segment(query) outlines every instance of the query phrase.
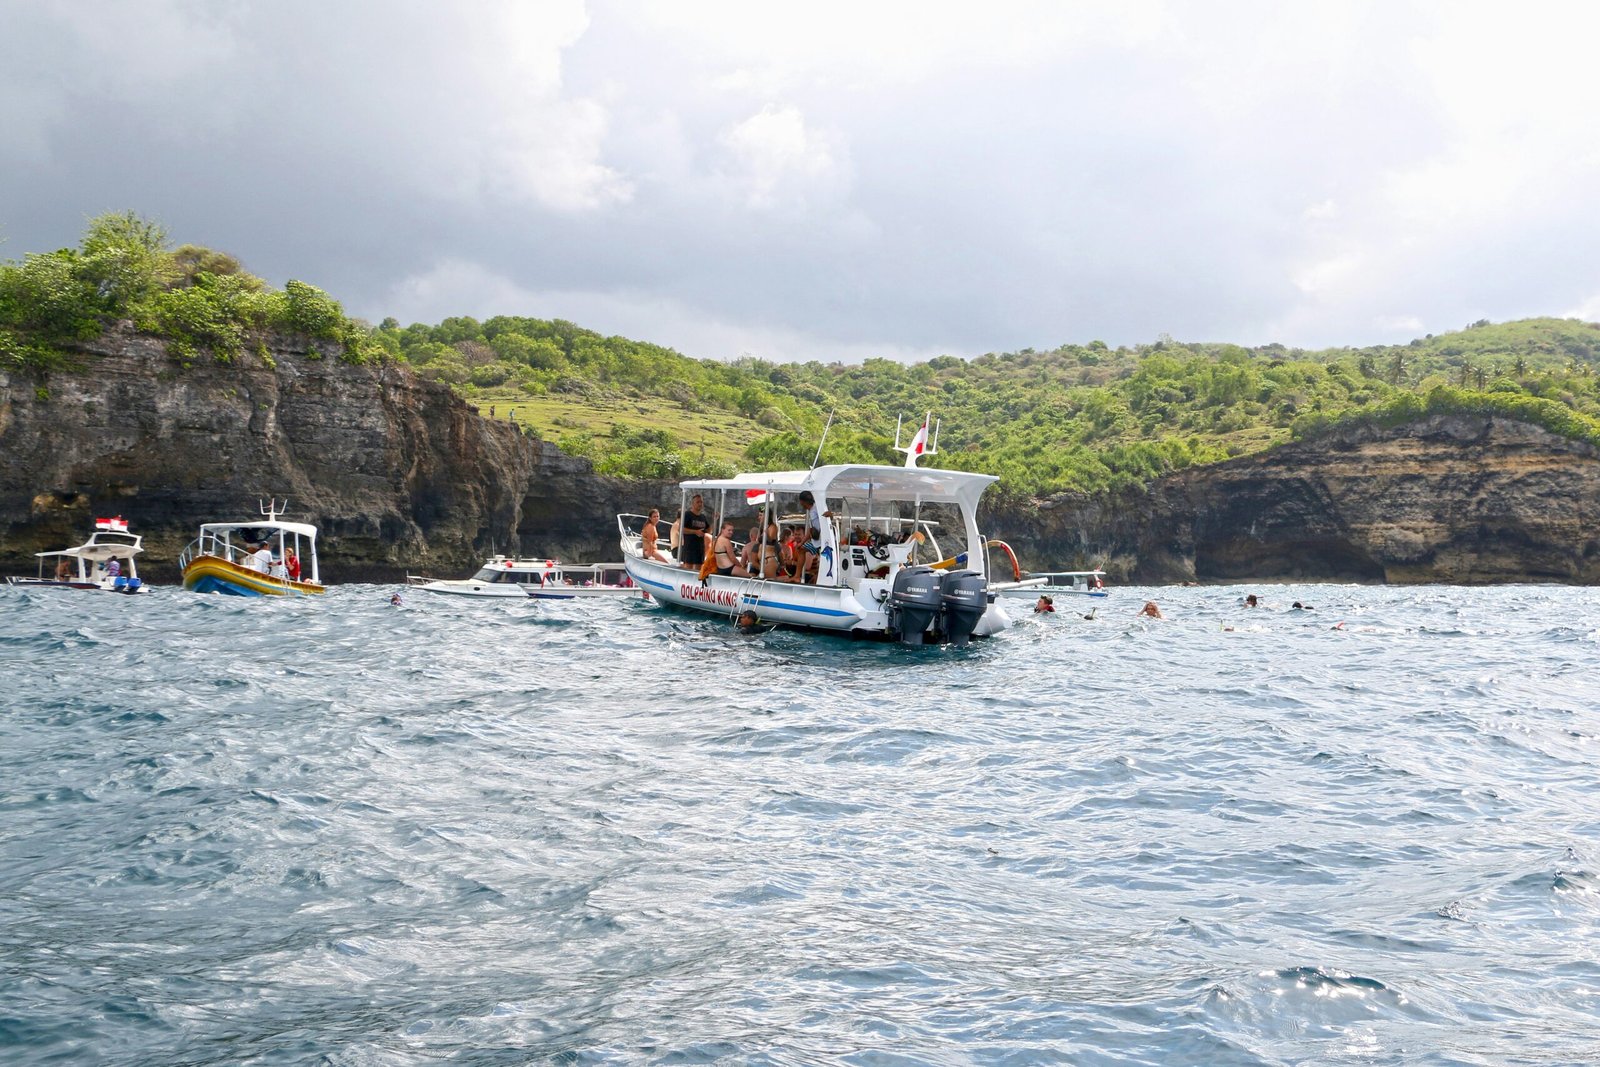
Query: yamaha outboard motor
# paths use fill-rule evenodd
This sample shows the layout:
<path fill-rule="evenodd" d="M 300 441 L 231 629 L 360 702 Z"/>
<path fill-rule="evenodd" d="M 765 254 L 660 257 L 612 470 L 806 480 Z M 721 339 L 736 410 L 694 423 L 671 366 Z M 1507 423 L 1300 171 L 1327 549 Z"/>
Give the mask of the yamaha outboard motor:
<path fill-rule="evenodd" d="M 924 644 L 924 633 L 939 615 L 942 605 L 939 575 L 927 566 L 902 567 L 895 575 L 890 598 L 888 618 L 890 633 L 904 644 L 919 645 Z"/>
<path fill-rule="evenodd" d="M 955 646 L 966 646 L 988 607 L 987 582 L 983 575 L 970 570 L 958 570 L 944 574 L 940 580 L 943 615 L 942 629 L 948 641 Z"/>

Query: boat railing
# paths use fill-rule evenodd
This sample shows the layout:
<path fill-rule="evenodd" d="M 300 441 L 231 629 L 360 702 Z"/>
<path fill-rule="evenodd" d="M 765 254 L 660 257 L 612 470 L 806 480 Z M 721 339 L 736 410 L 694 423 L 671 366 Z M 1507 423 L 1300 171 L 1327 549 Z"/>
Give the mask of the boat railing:
<path fill-rule="evenodd" d="M 622 542 L 636 553 L 642 554 L 642 529 L 648 519 L 647 515 L 628 513 L 622 513 L 617 516 L 619 535 Z M 658 525 L 657 550 L 664 553 L 668 551 L 668 539 L 660 536 L 660 529 Z"/>
<path fill-rule="evenodd" d="M 193 560 L 201 556 L 211 556 L 237 566 L 245 567 L 262 580 L 279 582 L 287 587 L 291 583 L 286 575 L 276 575 L 269 572 L 261 572 L 237 561 L 234 557 L 234 548 L 223 538 L 210 531 L 203 531 L 200 536 L 189 543 L 178 556 L 178 564 L 180 572 L 186 569 Z"/>

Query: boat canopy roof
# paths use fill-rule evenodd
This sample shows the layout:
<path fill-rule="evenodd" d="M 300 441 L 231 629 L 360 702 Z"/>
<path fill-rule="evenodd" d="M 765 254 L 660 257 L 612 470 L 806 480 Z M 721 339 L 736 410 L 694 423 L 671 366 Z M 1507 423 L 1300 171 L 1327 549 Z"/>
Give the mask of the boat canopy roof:
<path fill-rule="evenodd" d="M 62 550 L 34 553 L 38 557 L 69 557 L 100 561 L 114 557 L 127 557 L 141 552 L 141 536 L 120 532 L 97 532 L 91 536 L 90 540 L 82 545 Z"/>
<path fill-rule="evenodd" d="M 248 530 L 259 533 L 266 531 L 296 534 L 313 540 L 317 535 L 317 529 L 314 525 L 261 518 L 251 521 L 203 524 L 200 528 L 202 534 L 223 535 L 238 531 Z"/>
<path fill-rule="evenodd" d="M 938 469 L 880 465 L 826 465 L 811 470 L 747 473 L 725 479 L 699 479 L 681 482 L 683 490 L 700 492 L 762 490 L 779 493 L 797 493 L 809 489 L 819 502 L 825 499 L 865 500 L 870 494 L 875 501 L 892 500 L 919 501 L 926 503 L 954 503 L 974 509 L 985 488 L 999 480 L 996 476 Z"/>

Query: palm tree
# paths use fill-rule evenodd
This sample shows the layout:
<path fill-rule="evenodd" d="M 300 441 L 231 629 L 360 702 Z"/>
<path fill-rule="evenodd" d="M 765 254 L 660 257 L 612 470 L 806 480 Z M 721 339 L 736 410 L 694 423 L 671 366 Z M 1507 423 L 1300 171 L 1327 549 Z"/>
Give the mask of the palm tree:
<path fill-rule="evenodd" d="M 1391 360 L 1388 377 L 1391 384 L 1398 385 L 1404 379 L 1406 371 L 1406 358 L 1404 350 L 1397 350 Z"/>

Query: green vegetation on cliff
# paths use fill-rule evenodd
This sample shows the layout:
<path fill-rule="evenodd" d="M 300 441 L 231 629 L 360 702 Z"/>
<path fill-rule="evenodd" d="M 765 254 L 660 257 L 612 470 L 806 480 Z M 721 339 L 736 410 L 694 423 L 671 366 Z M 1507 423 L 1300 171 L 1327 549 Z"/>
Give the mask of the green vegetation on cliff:
<path fill-rule="evenodd" d="M 170 250 L 166 232 L 157 224 L 129 212 L 101 216 L 91 221 L 78 248 L 26 255 L 21 262 L 0 264 L 0 367 L 48 369 L 62 364 L 75 343 L 94 339 L 112 322 L 129 319 L 141 331 L 164 339 L 173 355 L 188 361 L 203 351 L 224 362 L 250 347 L 260 347 L 268 335 L 287 334 L 334 345 L 342 358 L 357 363 L 385 354 L 370 329 L 345 316 L 339 303 L 315 287 L 291 279 L 280 292 L 244 270 L 233 256 L 190 244 Z"/>
<path fill-rule="evenodd" d="M 224 254 L 188 244 L 171 251 L 161 227 L 128 213 L 94 219 L 79 246 L 0 265 L 0 367 L 49 369 L 113 321 L 124 320 L 164 340 L 181 361 L 266 352 L 268 336 L 289 334 L 350 361 L 397 357 L 500 418 L 510 418 L 615 475 L 668 478 L 809 465 L 829 411 L 837 413 L 823 453 L 824 462 L 897 462 L 891 447 L 896 418 L 932 410 L 943 423 L 941 462 L 998 474 L 1003 494 L 1028 495 L 1134 487 L 1169 472 L 1261 450 L 1354 420 L 1386 424 L 1444 411 L 1493 412 L 1533 422 L 1570 437 L 1600 444 L 1600 324 L 1549 318 L 1470 327 L 1400 345 L 1314 350 L 1173 341 L 1112 348 L 1098 341 L 964 359 L 946 356 L 913 365 L 872 358 L 859 365 L 697 360 L 658 345 L 596 333 L 566 321 L 510 316 L 402 326 L 391 318 L 375 329 L 347 317 L 329 295 L 296 280 L 275 291 Z"/>
<path fill-rule="evenodd" d="M 933 410 L 943 421 L 948 462 L 1001 475 L 1003 493 L 1086 492 L 1142 485 L 1166 472 L 1259 451 L 1352 419 L 1374 421 L 1441 411 L 1493 411 L 1536 422 L 1568 436 L 1600 441 L 1600 394 L 1592 369 L 1600 351 L 1600 326 L 1571 320 L 1539 319 L 1496 325 L 1480 322 L 1461 331 L 1394 346 L 1314 351 L 1172 341 L 1113 349 L 1099 342 L 962 359 L 947 356 L 911 366 L 877 358 L 858 365 L 701 361 L 662 347 L 595 333 L 563 322 L 501 316 L 484 322 L 456 317 L 434 326 L 385 323 L 379 337 L 425 374 L 450 383 L 486 410 L 518 419 L 617 473 L 670 475 L 719 468 L 723 461 L 756 468 L 808 466 L 829 410 L 838 412 L 823 459 L 896 462 L 891 447 L 895 417 Z M 638 431 L 656 433 L 649 448 L 640 447 Z"/>

